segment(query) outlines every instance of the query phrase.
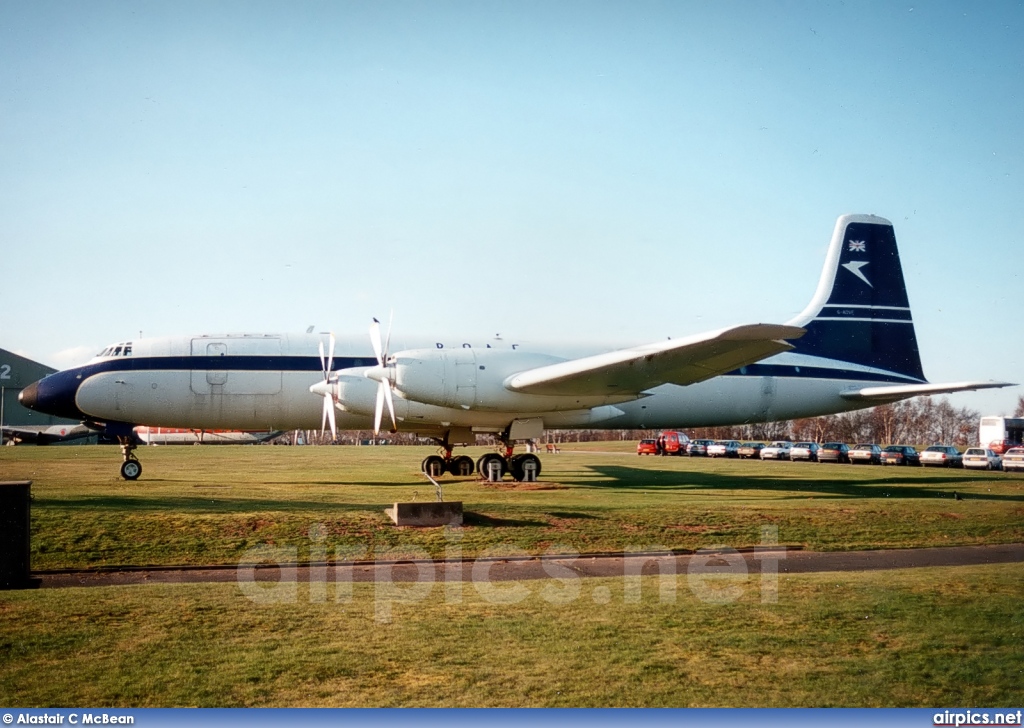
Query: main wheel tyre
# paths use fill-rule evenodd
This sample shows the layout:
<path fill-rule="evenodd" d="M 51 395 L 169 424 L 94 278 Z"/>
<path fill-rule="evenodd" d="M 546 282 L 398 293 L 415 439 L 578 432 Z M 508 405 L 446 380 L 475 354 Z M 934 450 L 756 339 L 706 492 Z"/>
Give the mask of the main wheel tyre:
<path fill-rule="evenodd" d="M 448 469 L 451 474 L 455 476 L 469 476 L 473 475 L 475 468 L 475 462 L 469 457 L 464 455 L 454 458 L 448 465 Z"/>
<path fill-rule="evenodd" d="M 125 460 L 120 467 L 120 473 L 123 479 L 131 481 L 137 480 L 140 476 L 142 472 L 142 468 L 141 463 L 137 460 Z"/>
<path fill-rule="evenodd" d="M 478 473 L 482 478 L 491 480 L 491 468 L 493 463 L 497 463 L 500 471 L 500 477 L 503 477 L 509 471 L 509 464 L 504 457 L 496 453 L 487 453 L 479 458 L 476 464 Z"/>
<path fill-rule="evenodd" d="M 421 466 L 423 472 L 432 477 L 440 477 L 446 472 L 446 464 L 443 458 L 437 455 L 431 455 L 423 460 Z"/>
<path fill-rule="evenodd" d="M 535 478 L 539 478 L 541 470 L 541 463 L 538 457 L 528 453 L 519 455 L 513 457 L 510 464 L 510 468 L 512 476 L 515 481 L 522 482 L 525 478 L 528 470 L 533 470 Z"/>

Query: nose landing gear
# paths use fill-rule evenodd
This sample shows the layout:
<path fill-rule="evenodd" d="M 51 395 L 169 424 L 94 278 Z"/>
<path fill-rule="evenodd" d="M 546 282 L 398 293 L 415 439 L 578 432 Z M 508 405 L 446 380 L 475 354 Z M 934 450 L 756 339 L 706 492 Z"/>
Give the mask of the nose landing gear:
<path fill-rule="evenodd" d="M 133 441 L 131 436 L 119 436 L 118 440 L 120 444 L 123 458 L 123 462 L 120 468 L 120 473 L 122 478 L 129 481 L 135 481 L 142 475 L 142 467 L 141 463 L 133 453 L 137 446 Z"/>

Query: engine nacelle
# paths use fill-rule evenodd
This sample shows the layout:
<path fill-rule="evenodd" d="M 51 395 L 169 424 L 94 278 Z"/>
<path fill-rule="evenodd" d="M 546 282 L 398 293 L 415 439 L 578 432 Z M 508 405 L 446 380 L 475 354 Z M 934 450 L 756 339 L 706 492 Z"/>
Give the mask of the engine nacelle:
<path fill-rule="evenodd" d="M 376 370 L 389 378 L 399 396 L 405 399 L 448 408 L 460 408 L 465 410 L 523 412 L 548 412 L 578 409 L 608 403 L 608 395 L 589 397 L 534 395 L 517 392 L 507 389 L 504 382 L 514 374 L 564 361 L 560 358 L 548 355 L 514 350 L 459 348 L 455 349 L 424 349 L 399 352 L 390 358 L 385 371 Z"/>
<path fill-rule="evenodd" d="M 522 394 L 509 391 L 504 386 L 505 379 L 512 374 L 536 367 L 555 363 L 561 360 L 552 356 L 507 350 L 478 350 L 470 348 L 447 349 L 424 349 L 399 352 L 387 364 L 396 390 L 404 398 L 444 407 L 474 409 L 485 405 L 487 409 L 517 410 L 524 403 Z"/>

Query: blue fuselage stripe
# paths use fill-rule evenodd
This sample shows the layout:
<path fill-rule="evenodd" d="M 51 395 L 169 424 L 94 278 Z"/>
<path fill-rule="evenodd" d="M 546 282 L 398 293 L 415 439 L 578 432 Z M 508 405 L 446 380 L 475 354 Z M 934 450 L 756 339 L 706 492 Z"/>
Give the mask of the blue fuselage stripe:
<path fill-rule="evenodd" d="M 76 370 L 85 378 L 99 373 L 119 371 L 191 370 L 208 371 L 269 371 L 322 372 L 322 366 L 319 357 L 278 355 L 264 356 L 172 356 L 150 357 L 124 357 L 84 365 Z M 378 363 L 374 356 L 362 357 L 334 357 L 332 370 L 373 366 Z"/>
<path fill-rule="evenodd" d="M 84 379 L 99 373 L 119 371 L 162 371 L 175 370 L 198 371 L 258 371 L 321 372 L 321 363 L 317 356 L 225 356 L 219 357 L 197 356 L 145 357 L 125 357 L 85 365 L 76 371 Z M 725 376 L 779 377 L 887 382 L 896 383 L 921 383 L 925 380 L 892 374 L 823 367 L 757 363 L 729 372 Z M 334 357 L 333 371 L 351 368 L 373 366 L 377 364 L 376 358 L 369 357 Z"/>

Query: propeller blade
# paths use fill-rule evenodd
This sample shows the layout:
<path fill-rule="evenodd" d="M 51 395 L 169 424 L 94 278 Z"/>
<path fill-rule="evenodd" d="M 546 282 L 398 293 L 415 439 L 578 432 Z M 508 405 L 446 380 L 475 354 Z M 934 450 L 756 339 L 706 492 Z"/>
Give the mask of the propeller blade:
<path fill-rule="evenodd" d="M 375 317 L 369 331 L 374 352 L 378 361 L 379 365 L 384 366 L 383 351 L 380 330 L 380 323 Z"/>
<path fill-rule="evenodd" d="M 328 411 L 330 404 L 327 397 L 325 395 L 323 402 L 322 413 L 322 417 L 321 436 L 323 436 L 326 428 L 326 424 L 328 415 Z"/>
<path fill-rule="evenodd" d="M 332 440 L 336 440 L 337 436 L 337 429 L 333 395 L 324 399 L 325 408 L 328 418 L 332 435 Z"/>
<path fill-rule="evenodd" d="M 392 330 L 393 320 L 393 309 L 391 309 L 389 317 L 389 324 L 382 355 L 384 361 L 381 363 L 386 363 L 386 361 L 390 352 L 390 338 Z"/>
<path fill-rule="evenodd" d="M 376 402 L 374 424 L 374 433 L 375 435 L 379 434 L 385 395 L 384 392 L 385 384 L 381 383 L 378 388 Z"/>
<path fill-rule="evenodd" d="M 381 388 L 384 393 L 385 400 L 387 404 L 392 423 L 392 431 L 397 430 L 397 424 L 394 407 L 391 389 L 390 381 L 384 379 L 381 383 Z"/>
<path fill-rule="evenodd" d="M 318 342 L 319 350 L 319 354 L 321 365 L 322 372 L 326 380 L 328 371 L 325 363 L 324 348 L 322 340 Z"/>
<path fill-rule="evenodd" d="M 329 337 L 329 352 L 325 374 L 325 379 L 327 379 L 333 369 L 333 362 L 336 340 L 334 335 L 332 332 Z M 321 359 L 323 358 L 321 353 Z M 322 341 L 321 346 L 322 348 Z"/>

